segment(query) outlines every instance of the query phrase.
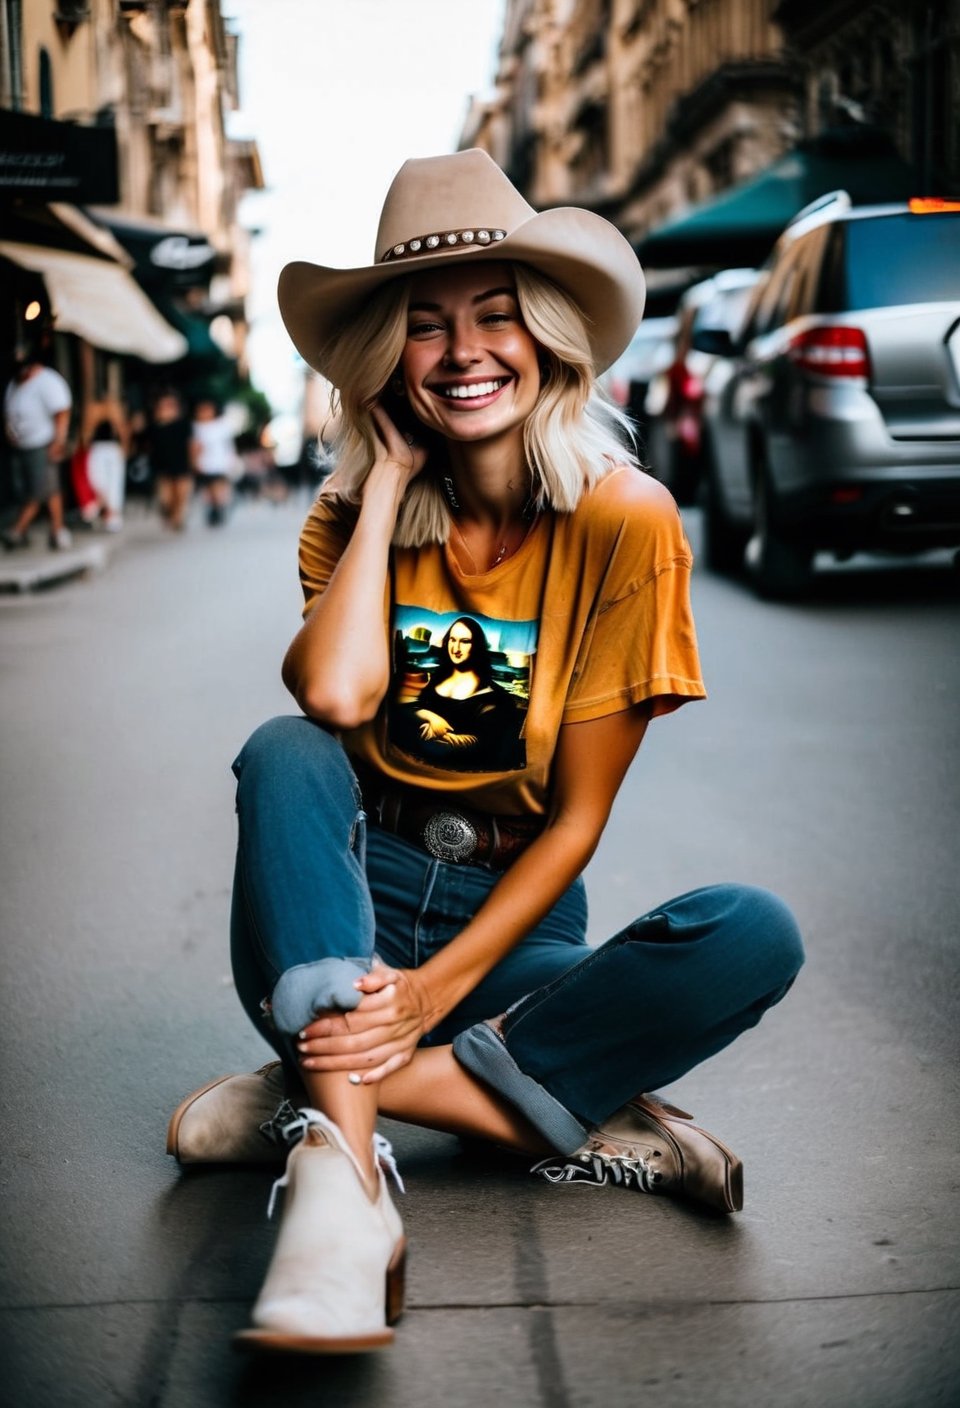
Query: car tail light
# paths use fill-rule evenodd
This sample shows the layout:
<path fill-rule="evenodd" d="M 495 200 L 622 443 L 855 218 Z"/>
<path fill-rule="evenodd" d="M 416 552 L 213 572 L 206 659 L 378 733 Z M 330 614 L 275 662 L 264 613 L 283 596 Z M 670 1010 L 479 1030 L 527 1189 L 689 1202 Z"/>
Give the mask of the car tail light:
<path fill-rule="evenodd" d="M 870 373 L 868 346 L 863 331 L 856 327 L 827 326 L 810 328 L 794 337 L 790 343 L 789 354 L 795 364 L 821 377 L 868 378 Z"/>
<path fill-rule="evenodd" d="M 703 393 L 703 383 L 699 377 L 685 369 L 680 382 L 680 397 L 687 402 L 696 402 L 702 399 Z"/>
<path fill-rule="evenodd" d="M 960 211 L 960 201 L 936 197 L 917 197 L 909 199 L 908 208 L 911 214 L 933 214 Z"/>

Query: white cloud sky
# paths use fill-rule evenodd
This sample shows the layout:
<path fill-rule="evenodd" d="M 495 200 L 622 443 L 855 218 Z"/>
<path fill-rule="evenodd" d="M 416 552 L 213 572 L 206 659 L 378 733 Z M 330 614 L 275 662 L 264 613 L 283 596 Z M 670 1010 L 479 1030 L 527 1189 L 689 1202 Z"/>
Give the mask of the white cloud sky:
<path fill-rule="evenodd" d="M 254 285 L 247 305 L 253 324 L 250 347 L 253 375 L 278 409 L 291 407 L 300 382 L 293 351 L 276 313 L 275 288 L 280 268 L 292 258 L 346 267 L 370 262 L 382 200 L 396 171 L 406 158 L 456 150 L 470 94 L 491 88 L 505 0 L 223 0 L 223 12 L 241 36 L 240 80 L 243 126 L 258 142 L 269 191 L 247 200 L 243 218 L 265 232 L 254 242 Z"/>

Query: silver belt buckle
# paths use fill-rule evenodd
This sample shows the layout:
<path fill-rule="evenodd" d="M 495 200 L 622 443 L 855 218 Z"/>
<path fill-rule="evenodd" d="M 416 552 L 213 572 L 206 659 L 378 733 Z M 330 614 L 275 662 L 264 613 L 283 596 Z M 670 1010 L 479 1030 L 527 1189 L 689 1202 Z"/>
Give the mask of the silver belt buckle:
<path fill-rule="evenodd" d="M 440 811 L 431 816 L 424 828 L 423 835 L 425 847 L 436 859 L 456 863 L 468 860 L 476 851 L 479 841 L 476 829 L 462 814 L 454 811 Z"/>

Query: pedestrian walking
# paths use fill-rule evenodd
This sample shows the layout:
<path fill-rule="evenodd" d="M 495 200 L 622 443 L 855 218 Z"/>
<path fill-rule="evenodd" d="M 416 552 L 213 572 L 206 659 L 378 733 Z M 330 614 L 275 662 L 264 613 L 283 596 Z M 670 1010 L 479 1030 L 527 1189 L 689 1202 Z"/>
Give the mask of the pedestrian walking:
<path fill-rule="evenodd" d="M 130 443 L 129 424 L 120 404 L 111 398 L 90 402 L 85 412 L 85 426 L 84 441 L 87 447 L 86 472 L 89 484 L 102 506 L 102 525 L 107 532 L 118 532 L 122 529 L 126 487 L 126 469 Z"/>
<path fill-rule="evenodd" d="M 207 506 L 207 521 L 209 526 L 219 526 L 225 523 L 232 498 L 232 484 L 238 473 L 238 459 L 233 431 L 229 420 L 223 413 L 222 407 L 212 399 L 203 399 L 195 406 L 192 430 L 191 449 L 192 463 L 201 492 Z"/>
<path fill-rule="evenodd" d="M 71 547 L 72 537 L 64 522 L 63 499 L 59 465 L 66 455 L 72 397 L 69 385 L 59 373 L 45 365 L 37 348 L 21 349 L 16 359 L 14 374 L 5 391 L 4 402 L 5 431 L 11 448 L 10 460 L 14 491 L 21 508 L 12 527 L 1 536 L 8 550 L 28 546 L 28 528 L 45 505 L 50 519 L 49 544 L 54 550 Z"/>
<path fill-rule="evenodd" d="M 281 274 L 280 309 L 299 353 L 338 388 L 342 413 L 335 471 L 310 510 L 299 545 L 306 620 L 287 652 L 283 677 L 304 715 L 273 720 L 256 731 L 237 757 L 239 841 L 231 935 L 236 989 L 249 1016 L 273 1047 L 280 1063 L 208 1084 L 177 1107 L 167 1145 L 183 1162 L 286 1160 L 284 1213 L 273 1259 L 241 1345 L 306 1353 L 355 1352 L 388 1343 L 401 1308 L 405 1235 L 384 1175 L 395 1167 L 376 1115 L 491 1141 L 533 1159 L 533 1171 L 552 1185 L 601 1184 L 684 1197 L 725 1213 L 742 1206 L 742 1161 L 722 1142 L 652 1094 L 726 1046 L 787 992 L 803 960 L 792 915 L 769 891 L 716 884 L 662 903 L 595 950 L 587 949 L 583 870 L 599 840 L 618 789 L 651 721 L 704 696 L 688 594 L 691 555 L 674 501 L 631 457 L 620 413 L 597 393 L 596 378 L 625 348 L 643 311 L 643 278 L 632 249 L 610 223 L 582 209 L 536 213 L 482 151 L 406 162 L 386 196 L 372 265 L 344 270 L 296 262 Z"/>
<path fill-rule="evenodd" d="M 178 393 L 172 388 L 161 391 L 154 403 L 146 437 L 147 449 L 152 472 L 156 478 L 158 499 L 161 515 L 171 530 L 181 531 L 185 528 L 193 484 L 193 472 L 191 460 L 192 427 Z"/>

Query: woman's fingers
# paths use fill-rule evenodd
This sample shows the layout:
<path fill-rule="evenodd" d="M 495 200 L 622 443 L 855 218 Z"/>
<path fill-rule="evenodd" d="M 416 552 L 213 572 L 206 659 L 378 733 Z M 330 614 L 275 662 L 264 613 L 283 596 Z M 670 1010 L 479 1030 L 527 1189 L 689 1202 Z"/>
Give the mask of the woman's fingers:
<path fill-rule="evenodd" d="M 297 1048 L 301 1056 L 323 1056 L 329 1054 L 349 1053 L 370 1049 L 385 1031 L 397 1035 L 404 1035 L 409 1031 L 414 1031 L 418 1040 L 422 1032 L 419 1014 L 410 1003 L 398 1004 L 396 1000 L 396 984 L 390 984 L 381 992 L 368 995 L 363 999 L 361 1006 L 349 1013 L 327 1015 L 300 1032 Z"/>
<path fill-rule="evenodd" d="M 378 959 L 374 959 L 374 965 L 369 972 L 356 980 L 354 986 L 360 991 L 366 994 L 371 994 L 383 990 L 390 985 L 395 985 L 400 976 L 398 971 L 384 964 Z"/>
<path fill-rule="evenodd" d="M 380 963 L 356 982 L 359 989 L 367 988 L 357 1008 L 345 1013 L 327 1012 L 300 1033 L 297 1048 L 301 1065 L 308 1071 L 357 1073 L 365 1080 L 378 1080 L 409 1060 L 425 1031 L 425 998 L 415 975 L 407 970 L 397 970 Z"/>
<path fill-rule="evenodd" d="M 376 431 L 386 451 L 385 458 L 390 459 L 413 476 L 421 470 L 426 460 L 426 450 L 414 433 L 400 431 L 379 401 L 371 404 L 370 411 Z"/>
<path fill-rule="evenodd" d="M 411 1032 L 399 1037 L 391 1029 L 382 1028 L 368 1034 L 371 1043 L 363 1049 L 329 1050 L 321 1055 L 302 1055 L 299 1062 L 305 1070 L 329 1073 L 342 1072 L 359 1074 L 364 1082 L 369 1078 L 377 1079 L 382 1077 L 376 1075 L 387 1063 L 393 1062 L 393 1070 L 408 1061 L 417 1045 L 417 1032 Z"/>

